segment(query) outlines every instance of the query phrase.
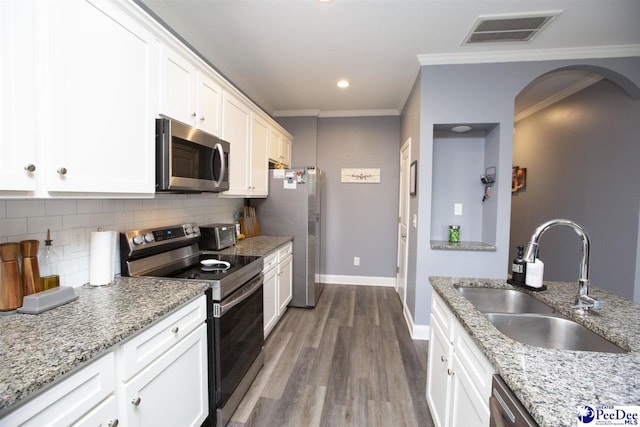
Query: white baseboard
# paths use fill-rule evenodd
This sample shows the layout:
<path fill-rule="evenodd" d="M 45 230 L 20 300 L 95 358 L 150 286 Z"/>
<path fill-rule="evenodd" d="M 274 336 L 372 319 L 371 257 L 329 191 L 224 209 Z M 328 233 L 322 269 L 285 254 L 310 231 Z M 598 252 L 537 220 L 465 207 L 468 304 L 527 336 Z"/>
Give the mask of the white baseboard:
<path fill-rule="evenodd" d="M 316 281 L 321 283 L 332 284 L 357 285 L 391 287 L 395 287 L 396 281 L 396 277 L 386 277 L 364 276 L 340 275 L 334 275 L 320 274 L 316 276 Z"/>
<path fill-rule="evenodd" d="M 430 329 L 430 325 L 415 325 L 411 314 L 406 305 L 404 305 L 404 316 L 410 333 L 413 340 L 429 340 Z"/>

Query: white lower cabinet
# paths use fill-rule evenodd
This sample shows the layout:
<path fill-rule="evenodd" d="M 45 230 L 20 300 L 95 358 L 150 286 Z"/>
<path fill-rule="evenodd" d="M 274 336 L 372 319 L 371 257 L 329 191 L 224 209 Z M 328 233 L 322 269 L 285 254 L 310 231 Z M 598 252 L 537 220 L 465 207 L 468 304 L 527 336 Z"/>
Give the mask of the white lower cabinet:
<path fill-rule="evenodd" d="M 127 426 L 150 426 L 159 427 L 188 426 L 199 427 L 208 415 L 208 373 L 207 354 L 206 297 L 203 296 L 181 308 L 116 348 L 32 399 L 0 420 L 0 427 L 31 426 L 100 426 L 104 427 Z"/>
<path fill-rule="evenodd" d="M 293 258 L 292 251 L 292 242 L 288 243 L 273 251 L 265 257 L 263 270 L 264 276 L 263 292 L 264 296 L 264 336 L 266 338 L 285 312 L 288 304 L 292 298 L 292 262 Z"/>
<path fill-rule="evenodd" d="M 0 420 L 0 426 L 23 427 L 31 426 L 36 427 L 70 425 L 86 426 L 91 425 L 113 426 L 119 416 L 115 403 L 116 379 L 114 353 L 109 353 L 78 371 Z M 99 422 L 92 425 L 94 420 Z"/>
<path fill-rule="evenodd" d="M 203 322 L 198 328 L 152 363 L 130 381 L 123 385 L 120 402 L 125 425 L 132 427 L 141 426 L 175 426 L 196 427 L 200 426 L 208 414 L 207 371 L 207 347 L 206 326 Z"/>
<path fill-rule="evenodd" d="M 489 400 L 491 393 L 491 381 L 495 370 L 438 295 L 433 292 L 427 375 L 427 400 L 435 425 L 439 427 L 448 426 L 480 427 L 489 425 Z"/>

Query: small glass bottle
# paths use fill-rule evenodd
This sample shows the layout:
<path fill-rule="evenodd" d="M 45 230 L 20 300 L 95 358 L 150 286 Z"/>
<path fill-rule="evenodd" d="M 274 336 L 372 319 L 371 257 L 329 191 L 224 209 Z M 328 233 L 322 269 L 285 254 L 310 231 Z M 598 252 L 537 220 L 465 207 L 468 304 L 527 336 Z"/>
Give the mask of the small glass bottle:
<path fill-rule="evenodd" d="M 460 226 L 456 225 L 450 225 L 449 228 L 449 239 L 448 239 L 450 243 L 459 243 L 460 239 Z"/>
<path fill-rule="evenodd" d="M 41 256 L 40 267 L 40 277 L 42 288 L 42 290 L 47 290 L 60 286 L 60 279 L 57 273 L 59 264 L 59 259 L 52 246 L 52 241 L 49 228 L 47 231 L 47 238 L 45 241 L 45 246 Z"/>

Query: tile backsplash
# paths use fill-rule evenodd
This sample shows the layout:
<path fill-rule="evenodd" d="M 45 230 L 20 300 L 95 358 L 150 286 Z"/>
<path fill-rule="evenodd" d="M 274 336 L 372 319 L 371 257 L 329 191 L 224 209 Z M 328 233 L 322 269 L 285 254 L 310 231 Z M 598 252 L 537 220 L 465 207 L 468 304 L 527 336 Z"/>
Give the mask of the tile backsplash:
<path fill-rule="evenodd" d="M 67 199 L 45 200 L 0 200 L 0 243 L 9 242 L 17 242 L 28 239 L 37 239 L 43 248 L 47 229 L 50 229 L 54 249 L 60 260 L 58 271 L 62 286 L 81 286 L 89 281 L 89 261 L 90 233 L 100 227 L 105 230 L 121 231 L 186 223 L 188 222 L 200 225 L 218 222 L 233 222 L 233 215 L 242 209 L 244 199 L 220 199 L 217 194 L 178 195 L 170 194 L 161 194 L 152 199 Z M 118 248 L 116 274 L 120 274 L 119 255 Z"/>

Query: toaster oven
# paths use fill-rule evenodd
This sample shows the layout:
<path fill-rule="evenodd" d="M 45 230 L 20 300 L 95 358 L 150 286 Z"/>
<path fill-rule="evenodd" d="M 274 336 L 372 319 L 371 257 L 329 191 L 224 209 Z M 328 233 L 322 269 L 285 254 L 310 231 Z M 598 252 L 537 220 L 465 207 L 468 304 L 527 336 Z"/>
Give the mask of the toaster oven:
<path fill-rule="evenodd" d="M 236 244 L 236 229 L 234 224 L 207 224 L 209 225 L 200 226 L 201 235 L 200 240 L 200 249 L 207 250 L 220 250 Z"/>

